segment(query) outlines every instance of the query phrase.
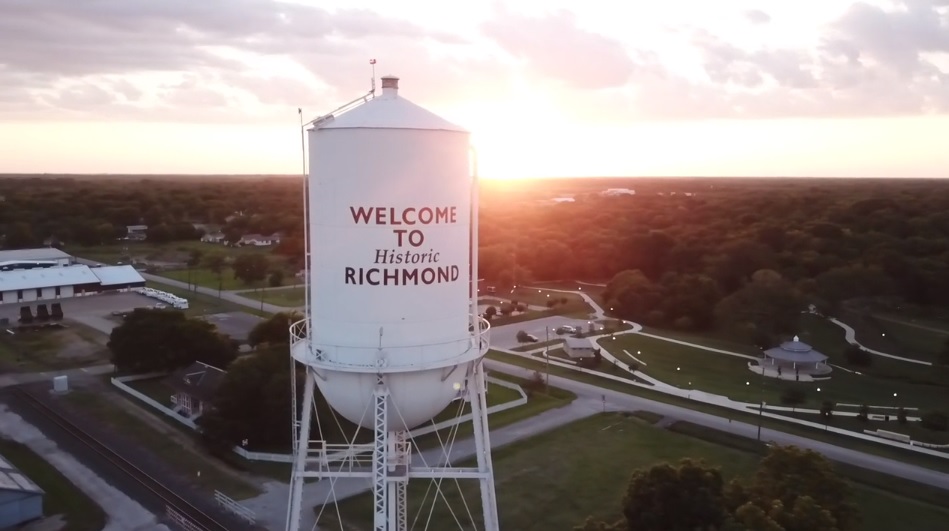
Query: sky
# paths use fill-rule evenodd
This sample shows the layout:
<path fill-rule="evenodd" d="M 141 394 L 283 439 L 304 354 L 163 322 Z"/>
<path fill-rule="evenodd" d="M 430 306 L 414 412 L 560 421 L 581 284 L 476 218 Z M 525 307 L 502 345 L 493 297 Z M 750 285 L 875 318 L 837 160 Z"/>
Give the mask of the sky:
<path fill-rule="evenodd" d="M 0 173 L 79 173 L 300 174 L 299 107 L 310 120 L 368 92 L 372 75 L 369 59 L 376 59 L 376 75 L 399 75 L 400 95 L 472 131 L 482 178 L 591 176 L 771 176 L 949 177 L 949 0 L 779 0 L 624 0 L 487 0 L 464 2 L 365 0 L 1 0 L 0 5 Z"/>

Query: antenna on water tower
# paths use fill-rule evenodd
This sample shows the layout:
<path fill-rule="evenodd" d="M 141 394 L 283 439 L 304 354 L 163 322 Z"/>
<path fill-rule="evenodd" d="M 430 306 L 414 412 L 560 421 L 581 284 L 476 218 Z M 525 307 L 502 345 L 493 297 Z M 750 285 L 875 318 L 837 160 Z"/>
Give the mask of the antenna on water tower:
<path fill-rule="evenodd" d="M 376 83 L 375 85 L 375 69 L 376 59 L 372 58 L 374 59 L 370 59 L 369 63 L 371 66 L 372 72 L 371 85 L 371 89 L 370 93 L 374 96 Z"/>

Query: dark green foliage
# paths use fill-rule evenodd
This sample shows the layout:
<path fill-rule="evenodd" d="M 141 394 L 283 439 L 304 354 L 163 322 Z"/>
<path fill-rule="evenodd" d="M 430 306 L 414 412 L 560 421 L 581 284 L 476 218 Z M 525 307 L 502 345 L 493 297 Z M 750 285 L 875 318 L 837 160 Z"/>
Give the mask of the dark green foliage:
<path fill-rule="evenodd" d="M 122 324 L 112 330 L 108 346 L 112 354 L 111 361 L 120 373 L 142 373 L 156 371 L 170 371 L 200 361 L 224 370 L 236 357 L 236 349 L 228 338 L 218 333 L 214 325 L 200 319 L 188 318 L 180 311 L 168 309 L 140 309 L 128 314 Z"/>
<path fill-rule="evenodd" d="M 289 345 L 289 331 L 290 325 L 302 319 L 302 315 L 295 312 L 282 312 L 274 315 L 267 320 L 259 323 L 252 329 L 248 335 L 248 344 L 253 347 L 264 344 L 277 345 Z"/>

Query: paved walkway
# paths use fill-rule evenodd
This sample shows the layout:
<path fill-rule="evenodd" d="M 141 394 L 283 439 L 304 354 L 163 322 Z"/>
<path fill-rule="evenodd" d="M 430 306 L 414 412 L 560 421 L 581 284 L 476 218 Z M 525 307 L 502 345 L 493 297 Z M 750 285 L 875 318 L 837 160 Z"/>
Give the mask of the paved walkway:
<path fill-rule="evenodd" d="M 888 358 L 910 363 L 932 366 L 932 362 L 898 356 L 871 349 L 860 344 L 856 339 L 854 329 L 848 325 L 832 317 L 828 317 L 827 319 L 844 330 L 846 340 L 849 344 L 858 346 L 862 349 L 874 355 Z"/>

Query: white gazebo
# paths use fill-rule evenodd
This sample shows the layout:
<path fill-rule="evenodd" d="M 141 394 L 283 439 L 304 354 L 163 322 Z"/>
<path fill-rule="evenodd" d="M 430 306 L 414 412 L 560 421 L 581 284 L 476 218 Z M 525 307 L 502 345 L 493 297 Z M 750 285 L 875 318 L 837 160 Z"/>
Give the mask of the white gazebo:
<path fill-rule="evenodd" d="M 827 363 L 827 356 L 815 350 L 809 345 L 800 341 L 796 335 L 792 341 L 784 342 L 779 346 L 764 351 L 763 367 L 771 367 L 776 370 L 779 368 L 792 371 L 796 373 L 812 375 L 829 373 L 832 369 Z"/>

